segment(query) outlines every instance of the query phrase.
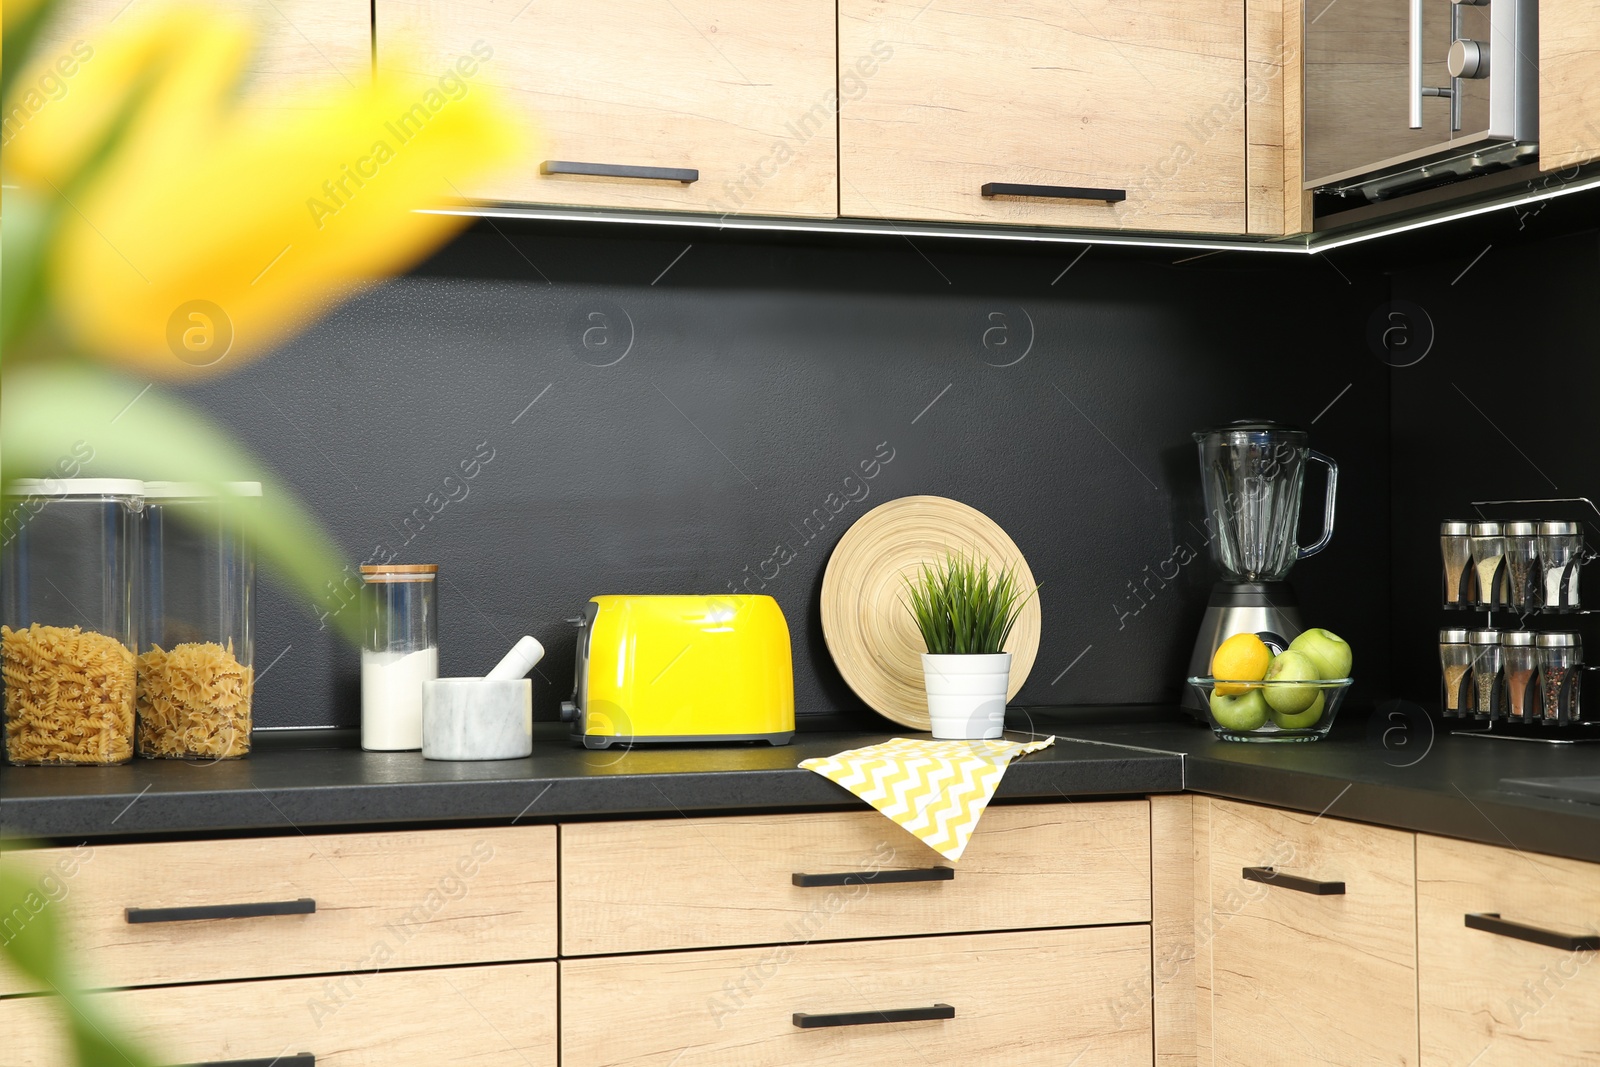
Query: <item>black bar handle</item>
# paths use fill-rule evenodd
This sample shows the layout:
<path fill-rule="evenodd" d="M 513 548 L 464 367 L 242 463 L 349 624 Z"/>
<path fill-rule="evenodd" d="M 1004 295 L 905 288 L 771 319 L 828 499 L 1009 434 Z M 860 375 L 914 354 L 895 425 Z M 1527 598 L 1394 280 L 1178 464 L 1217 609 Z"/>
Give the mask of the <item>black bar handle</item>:
<path fill-rule="evenodd" d="M 1600 936 L 1590 935 L 1571 935 L 1501 919 L 1500 913 L 1477 913 L 1464 915 L 1466 927 L 1544 946 L 1573 952 L 1582 951 L 1600 951 Z"/>
<path fill-rule="evenodd" d="M 985 197 L 1008 196 L 1061 199 L 1092 200 L 1113 203 L 1125 201 L 1127 197 L 1127 190 L 992 182 L 982 185 L 981 194 Z"/>
<path fill-rule="evenodd" d="M 1242 869 L 1242 877 L 1246 880 L 1252 881 L 1314 895 L 1343 895 L 1347 892 L 1344 881 L 1321 881 L 1278 872 L 1273 867 L 1247 867 Z"/>
<path fill-rule="evenodd" d="M 793 1014 L 793 1025 L 800 1028 L 814 1028 L 953 1019 L 956 1014 L 954 1006 L 938 1003 L 927 1007 L 868 1012 L 813 1014 L 797 1012 Z"/>
<path fill-rule="evenodd" d="M 689 184 L 699 180 L 699 170 L 692 169 L 609 164 L 547 160 L 540 163 L 540 173 L 544 175 L 576 175 L 673 181 Z"/>
<path fill-rule="evenodd" d="M 952 881 L 955 877 L 954 868 L 937 864 L 931 868 L 814 874 L 792 873 L 792 885 L 799 887 L 821 887 L 866 884 Z"/>
<path fill-rule="evenodd" d="M 177 1065 L 174 1067 L 315 1067 L 315 1055 L 310 1053 L 300 1053 L 270 1058 L 257 1058 L 211 1061 L 205 1061 L 197 1063 Z"/>
<path fill-rule="evenodd" d="M 125 908 L 125 921 L 130 924 L 157 923 L 310 914 L 316 911 L 315 899 L 301 898 L 296 900 L 201 906 L 158 908 Z"/>

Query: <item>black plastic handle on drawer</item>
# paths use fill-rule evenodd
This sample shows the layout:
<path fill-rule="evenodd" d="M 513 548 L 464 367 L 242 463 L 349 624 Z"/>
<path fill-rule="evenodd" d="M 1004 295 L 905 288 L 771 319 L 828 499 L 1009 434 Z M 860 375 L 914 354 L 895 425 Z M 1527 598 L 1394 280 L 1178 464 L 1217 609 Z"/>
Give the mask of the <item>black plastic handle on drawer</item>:
<path fill-rule="evenodd" d="M 1320 881 L 1274 871 L 1273 867 L 1245 867 L 1242 873 L 1243 879 L 1314 895 L 1343 895 L 1347 892 L 1344 881 Z"/>
<path fill-rule="evenodd" d="M 891 1010 L 820 1014 L 793 1013 L 793 1025 L 800 1028 L 813 1028 L 953 1019 L 956 1013 L 953 1006 L 946 1004 L 935 1004 L 927 1007 Z"/>
<path fill-rule="evenodd" d="M 1110 204 L 1127 200 L 1126 190 L 1112 189 L 990 182 L 981 186 L 981 194 L 985 197 L 1006 196 L 1104 201 Z"/>
<path fill-rule="evenodd" d="M 673 181 L 689 184 L 699 180 L 699 170 L 693 169 L 607 164 L 546 160 L 540 164 L 540 173 L 546 175 L 573 175 Z"/>
<path fill-rule="evenodd" d="M 1540 945 L 1567 951 L 1600 951 L 1600 936 L 1590 935 L 1571 935 L 1501 919 L 1499 913 L 1465 914 L 1465 926 L 1470 928 Z"/>
<path fill-rule="evenodd" d="M 310 914 L 316 911 L 315 899 L 301 898 L 297 900 L 218 905 L 160 908 L 126 908 L 125 913 L 126 923 L 133 924 L 174 922 Z"/>
<path fill-rule="evenodd" d="M 315 1067 L 315 1056 L 309 1052 L 270 1058 L 258 1058 L 210 1061 L 189 1064 L 175 1065 L 175 1067 Z"/>
<path fill-rule="evenodd" d="M 954 881 L 955 873 L 953 868 L 941 865 L 929 868 L 917 869 L 868 871 L 815 874 L 793 873 L 792 884 L 798 887 L 823 887 L 866 884 L 907 883 L 913 882 Z"/>

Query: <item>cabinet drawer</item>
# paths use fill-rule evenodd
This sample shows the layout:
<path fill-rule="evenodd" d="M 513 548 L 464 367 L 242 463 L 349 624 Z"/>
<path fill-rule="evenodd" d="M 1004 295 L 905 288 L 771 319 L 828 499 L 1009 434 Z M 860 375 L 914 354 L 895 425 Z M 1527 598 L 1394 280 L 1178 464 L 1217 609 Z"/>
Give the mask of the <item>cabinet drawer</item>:
<path fill-rule="evenodd" d="M 961 860 L 953 865 L 877 812 L 737 817 L 566 825 L 561 828 L 563 956 L 768 943 L 1148 921 L 1150 905 L 1149 806 L 1143 801 L 991 807 L 984 815 Z M 954 868 L 954 878 L 935 881 L 898 881 L 909 871 L 926 871 L 939 865 Z M 857 874 L 842 885 L 796 885 L 796 875 L 835 876 Z"/>
<path fill-rule="evenodd" d="M 1216 1065 L 1311 1063 L 1415 1065 L 1417 1050 L 1414 837 L 1409 833 L 1230 802 L 1211 801 L 1209 901 L 1196 937 L 1211 937 L 1213 1035 Z M 1270 868 L 1283 879 L 1271 884 L 1246 879 L 1244 868 Z M 1325 883 L 1342 883 L 1344 892 L 1321 894 L 1310 890 L 1333 888 Z"/>
<path fill-rule="evenodd" d="M 308 1052 L 318 1067 L 546 1067 L 556 1066 L 556 963 L 540 963 L 409 972 L 393 972 L 111 992 L 92 995 L 159 1064 L 241 1061 L 263 1063 Z M 73 1062 L 63 1032 L 60 1002 L 54 998 L 0 999 L 0 1033 L 6 1034 L 6 1067 L 56 1067 Z"/>
<path fill-rule="evenodd" d="M 616 208 L 831 217 L 837 213 L 836 170 L 835 8 L 832 0 L 734 4 L 703 0 L 612 0 L 527 6 L 494 0 L 375 0 L 379 67 L 434 80 L 465 56 L 478 68 L 468 81 L 498 86 L 539 141 L 538 155 L 514 171 L 458 192 L 469 198 Z M 698 171 L 696 181 L 540 173 L 543 160 Z"/>
<path fill-rule="evenodd" d="M 1015 0 L 1001 5 L 968 0 L 839 0 L 841 94 L 840 117 L 840 214 L 847 216 L 1098 228 L 1241 233 L 1246 229 L 1244 0 Z M 1126 193 L 1124 202 L 981 195 L 988 182 L 1115 190 Z M 877 66 L 869 79 L 853 68 L 864 58 Z"/>
<path fill-rule="evenodd" d="M 132 986 L 554 957 L 556 946 L 555 830 L 551 826 L 106 845 L 5 853 L 0 862 L 21 868 L 39 885 L 38 898 L 64 910 L 64 928 L 92 986 Z M 0 967 L 0 992 L 28 991 L 27 980 L 8 967 Z"/>
<path fill-rule="evenodd" d="M 1444 1067 L 1470 1063 L 1478 1067 L 1575 1067 L 1600 1063 L 1600 969 L 1595 951 L 1525 940 L 1541 931 L 1565 937 L 1600 937 L 1600 865 L 1520 853 L 1509 849 L 1425 836 L 1418 837 L 1418 958 L 1421 999 L 1421 1046 L 1423 1067 Z M 1495 931 L 1467 927 L 1467 917 L 1492 915 L 1533 930 Z"/>
<path fill-rule="evenodd" d="M 1152 1052 L 1148 997 L 1132 996 L 1121 1013 L 1111 1003 L 1119 992 L 1148 989 L 1150 947 L 1148 926 L 1129 926 L 726 950 L 562 962 L 562 1067 L 675 1063 L 678 1067 L 905 1064 L 933 1066 L 987 1064 L 1149 1067 Z M 885 1022 L 873 1014 L 933 1009 L 938 1004 L 954 1017 Z M 808 1028 L 798 1025 L 797 1012 L 810 1016 Z"/>

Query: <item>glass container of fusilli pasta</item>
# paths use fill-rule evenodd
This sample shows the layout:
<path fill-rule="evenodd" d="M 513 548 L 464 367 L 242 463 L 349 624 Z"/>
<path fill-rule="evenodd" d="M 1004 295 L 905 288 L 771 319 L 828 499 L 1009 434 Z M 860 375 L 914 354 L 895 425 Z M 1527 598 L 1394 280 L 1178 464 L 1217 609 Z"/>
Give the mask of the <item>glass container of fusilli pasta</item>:
<path fill-rule="evenodd" d="M 5 487 L 0 536 L 0 659 L 4 682 L 4 728 L 6 757 L 12 764 L 99 765 L 126 763 L 134 754 L 139 559 L 142 534 L 143 483 L 134 479 L 49 477 L 16 481 Z"/>
<path fill-rule="evenodd" d="M 260 483 L 230 483 L 219 492 L 201 484 L 146 482 L 142 621 L 138 662 L 137 751 L 143 757 L 206 760 L 239 758 L 251 751 L 255 561 L 253 549 L 235 533 L 234 510 L 259 506 Z"/>

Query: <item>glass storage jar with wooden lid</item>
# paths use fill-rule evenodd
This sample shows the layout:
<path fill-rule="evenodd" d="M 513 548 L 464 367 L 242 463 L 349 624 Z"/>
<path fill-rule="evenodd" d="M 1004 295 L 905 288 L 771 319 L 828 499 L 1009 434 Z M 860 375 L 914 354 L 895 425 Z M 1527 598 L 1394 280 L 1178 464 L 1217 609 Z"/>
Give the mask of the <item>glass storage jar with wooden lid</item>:
<path fill-rule="evenodd" d="M 109 478 L 44 478 L 13 481 L 3 492 L 3 544 L 0 548 L 0 656 L 3 660 L 6 759 L 12 763 L 49 765 L 118 764 L 131 760 L 134 750 L 138 565 L 145 487 L 140 480 Z"/>
<path fill-rule="evenodd" d="M 221 486 L 155 481 L 147 483 L 140 657 L 138 661 L 137 753 L 148 758 L 225 759 L 242 757 L 250 751 L 252 725 L 255 556 L 253 547 L 238 535 L 235 519 L 239 509 L 259 507 L 262 486 L 256 482 L 234 482 Z"/>
<path fill-rule="evenodd" d="M 420 750 L 422 743 L 422 683 L 438 678 L 438 653 L 436 591 L 437 564 L 365 564 L 360 569 L 362 575 L 361 740 L 362 749 L 382 751 Z"/>

